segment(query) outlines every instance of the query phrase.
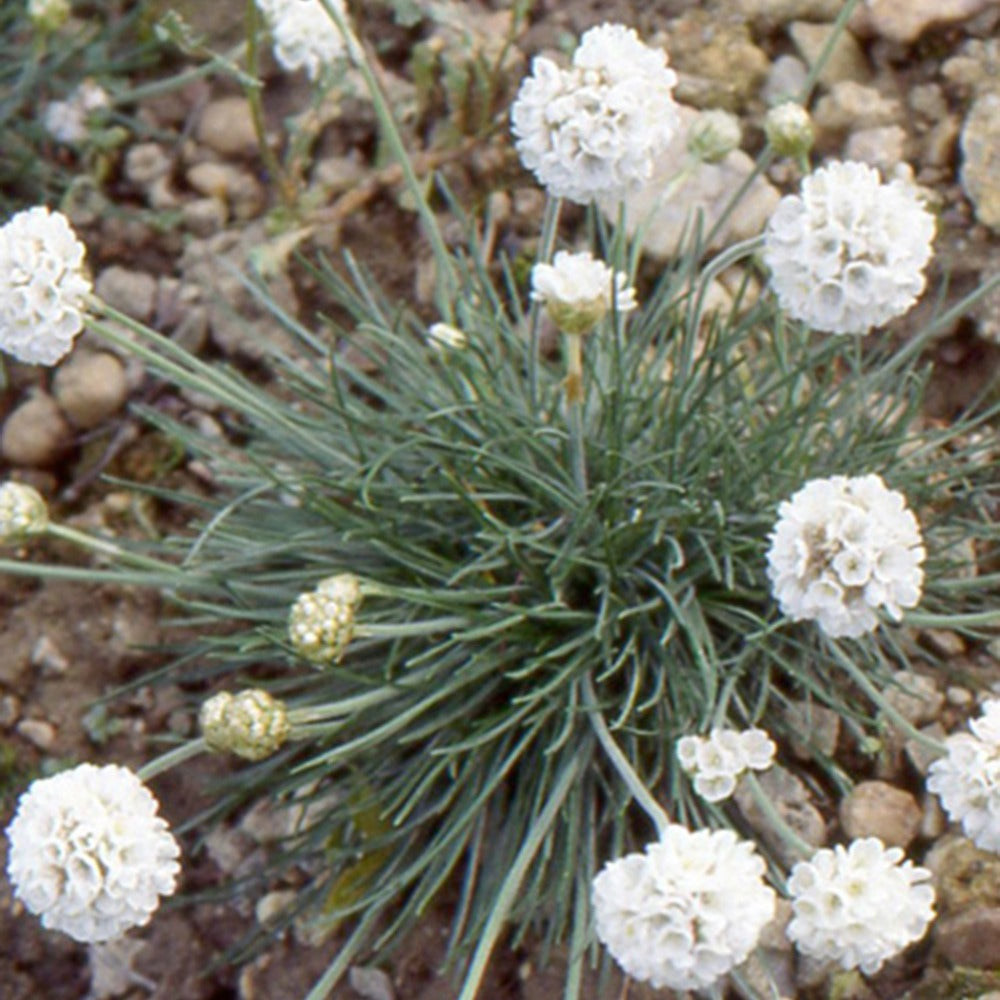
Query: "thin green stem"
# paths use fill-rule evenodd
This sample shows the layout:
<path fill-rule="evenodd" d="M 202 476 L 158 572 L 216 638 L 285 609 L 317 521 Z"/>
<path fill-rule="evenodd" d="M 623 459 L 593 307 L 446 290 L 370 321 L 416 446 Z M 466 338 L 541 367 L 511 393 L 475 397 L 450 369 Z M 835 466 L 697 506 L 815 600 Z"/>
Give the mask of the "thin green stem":
<path fill-rule="evenodd" d="M 204 739 L 196 738 L 185 743 L 155 758 L 138 770 L 137 775 L 141 780 L 146 781 L 198 755 L 207 749 Z"/>
<path fill-rule="evenodd" d="M 807 842 L 793 830 L 787 822 L 777 811 L 773 803 L 752 771 L 747 771 L 742 780 L 749 790 L 756 804 L 771 825 L 789 845 L 804 859 L 811 857 L 816 852 L 817 847 Z"/>
<path fill-rule="evenodd" d="M 636 801 L 647 814 L 661 837 L 670 825 L 670 819 L 665 810 L 660 806 L 614 740 L 601 713 L 590 676 L 586 674 L 581 683 L 583 700 L 596 736 L 612 765 Z"/>
<path fill-rule="evenodd" d="M 71 543 L 96 553 L 113 558 L 118 562 L 139 568 L 172 574 L 178 577 L 184 577 L 183 573 L 176 565 L 131 551 L 105 539 L 93 536 L 62 524 L 50 523 L 45 530 L 48 535 Z"/>

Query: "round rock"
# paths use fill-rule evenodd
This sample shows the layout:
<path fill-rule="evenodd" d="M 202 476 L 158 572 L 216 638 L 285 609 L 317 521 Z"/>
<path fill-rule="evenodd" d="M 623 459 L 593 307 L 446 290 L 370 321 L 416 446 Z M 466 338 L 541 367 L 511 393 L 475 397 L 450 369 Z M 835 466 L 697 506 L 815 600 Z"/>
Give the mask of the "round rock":
<path fill-rule="evenodd" d="M 0 438 L 0 452 L 5 460 L 14 465 L 44 467 L 55 463 L 71 443 L 72 432 L 58 405 L 50 396 L 42 392 L 37 392 L 13 410 L 5 420 Z"/>
<path fill-rule="evenodd" d="M 252 155 L 258 150 L 258 140 L 249 103 L 244 97 L 230 96 L 215 100 L 206 105 L 197 127 L 197 139 L 206 147 L 224 156 L 235 156 Z"/>
<path fill-rule="evenodd" d="M 124 367 L 118 359 L 108 353 L 95 353 L 76 356 L 60 367 L 55 376 L 53 387 L 55 398 L 62 410 L 74 425 L 81 428 L 94 427 L 121 409 L 127 397 L 127 382 Z"/>
<path fill-rule="evenodd" d="M 963 967 L 982 968 L 992 968 L 1000 966 L 1000 907 L 983 907 L 940 918 L 935 925 L 934 938 L 937 948 L 942 955 L 955 965 Z"/>
<path fill-rule="evenodd" d="M 969 112 L 962 130 L 960 142 L 963 156 L 961 175 L 962 186 L 975 207 L 976 217 L 982 223 L 1000 234 L 1000 93 L 987 93 L 975 102 Z"/>
<path fill-rule="evenodd" d="M 879 781 L 867 781 L 859 784 L 846 796 L 840 806 L 839 815 L 845 834 L 851 839 L 876 836 L 888 846 L 907 847 L 916 837 L 920 829 L 922 814 L 920 807 L 912 795 L 885 782 Z"/>

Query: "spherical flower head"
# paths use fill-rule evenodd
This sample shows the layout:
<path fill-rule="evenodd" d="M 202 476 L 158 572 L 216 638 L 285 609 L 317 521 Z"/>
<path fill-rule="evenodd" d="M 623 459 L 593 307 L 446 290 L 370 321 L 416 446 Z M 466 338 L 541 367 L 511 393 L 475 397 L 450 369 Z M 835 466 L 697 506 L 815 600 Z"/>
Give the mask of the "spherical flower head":
<path fill-rule="evenodd" d="M 438 322 L 431 325 L 427 330 L 427 343 L 435 349 L 442 352 L 465 349 L 468 345 L 467 335 L 461 330 L 451 325 L 442 322 Z"/>
<path fill-rule="evenodd" d="M 573 253 L 558 251 L 554 256 L 552 264 L 537 264 L 531 269 L 532 299 L 543 304 L 547 313 L 559 329 L 568 334 L 581 335 L 591 331 L 612 309 L 620 313 L 629 312 L 637 307 L 634 288 L 627 284 L 627 276 L 621 271 L 616 272 L 587 252 Z"/>
<path fill-rule="evenodd" d="M 933 217 L 922 207 L 912 186 L 900 180 L 882 184 L 877 169 L 857 162 L 834 162 L 803 179 L 801 194 L 783 197 L 766 226 L 763 257 L 771 272 L 771 283 L 780 304 L 789 315 L 819 330 L 836 334 L 863 334 L 908 311 L 925 287 L 924 269 L 930 258 L 935 226 Z"/>
<path fill-rule="evenodd" d="M 29 485 L 15 482 L 7 482 L 0 486 L 0 542 L 15 541 L 27 536 L 43 532 L 48 524 L 48 509 L 45 501 L 39 492 Z"/>
<path fill-rule="evenodd" d="M 740 146 L 741 138 L 741 129 L 739 121 L 735 115 L 723 110 L 710 110 L 701 113 L 689 129 L 687 140 L 688 150 L 697 160 L 708 163 L 718 163 Z"/>
<path fill-rule="evenodd" d="M 691 990 L 708 988 L 747 958 L 775 913 L 775 893 L 764 881 L 765 864 L 752 843 L 739 840 L 732 830 L 691 830 L 679 825 L 669 825 L 658 842 L 646 846 L 644 853 L 633 853 L 606 864 L 593 881 L 592 894 L 597 936 L 627 974 L 658 989 Z"/>
<path fill-rule="evenodd" d="M 696 792 L 707 801 L 715 802 L 725 800 L 734 793 L 739 778 L 748 770 L 765 770 L 773 764 L 776 746 L 764 730 L 752 729 L 740 731 L 715 727 L 707 737 L 691 735 L 683 737 L 677 742 L 676 753 L 682 769 L 692 777 Z"/>
<path fill-rule="evenodd" d="M 131 928 L 146 925 L 161 899 L 174 891 L 179 868 L 179 848 L 164 819 L 156 814 L 160 803 L 134 773 L 123 766 L 83 764 L 51 777 L 34 781 L 20 799 L 15 816 L 6 831 L 10 845 L 7 873 L 16 895 L 30 912 L 40 916 L 43 927 L 64 932 L 80 942 L 100 942 L 115 939 Z"/>
<path fill-rule="evenodd" d="M 353 574 L 345 573 L 324 579 L 315 590 L 301 594 L 293 604 L 289 619 L 289 638 L 294 648 L 301 656 L 317 665 L 339 662 L 354 634 L 356 613 L 362 598 L 360 581 Z"/>
<path fill-rule="evenodd" d="M 770 537 L 767 572 L 782 612 L 795 620 L 815 620 L 828 635 L 857 637 L 877 628 L 880 607 L 893 621 L 900 621 L 904 609 L 916 606 L 922 593 L 924 550 L 920 528 L 902 493 L 888 489 L 880 476 L 874 474 L 857 477 L 836 476 L 812 480 L 779 506 L 779 518 Z"/>
<path fill-rule="evenodd" d="M 903 859 L 902 848 L 886 848 L 880 839 L 872 837 L 853 841 L 846 850 L 842 845 L 818 851 L 810 860 L 794 865 L 788 883 L 794 916 L 787 928 L 788 936 L 802 952 L 817 959 L 835 962 L 845 969 L 859 968 L 865 975 L 877 972 L 886 961 L 923 936 L 934 915 L 934 891 L 929 882 L 932 873 Z"/>
<path fill-rule="evenodd" d="M 927 788 L 939 797 L 943 807 L 952 821 L 960 823 L 966 836 L 982 849 L 1000 853 L 1000 700 L 990 700 L 983 705 L 983 716 L 970 723 L 971 732 L 950 735 L 945 741 L 946 753 L 931 764 L 928 773 Z"/>
<path fill-rule="evenodd" d="M 804 157 L 812 147 L 815 139 L 811 117 L 806 109 L 801 105 L 791 101 L 786 101 L 770 109 L 765 117 L 764 130 L 768 143 L 778 156 Z"/>
<path fill-rule="evenodd" d="M 89 136 L 88 118 L 96 112 L 108 107 L 110 102 L 107 92 L 92 80 L 84 80 L 69 96 L 66 101 L 53 101 L 46 105 L 43 115 L 43 124 L 46 130 L 56 141 L 66 144 L 82 143 Z"/>
<path fill-rule="evenodd" d="M 65 216 L 44 207 L 35 207 L 15 214 L 0 230 L 0 348 L 25 363 L 54 364 L 69 352 L 76 336 L 83 329 L 85 302 L 91 290 L 91 283 L 84 270 L 85 251 Z"/>
<path fill-rule="evenodd" d="M 36 30 L 44 32 L 53 32 L 63 25 L 69 17 L 71 10 L 70 0 L 28 0 L 27 9 L 28 16 Z"/>
<path fill-rule="evenodd" d="M 619 24 L 604 24 L 586 31 L 573 57 L 571 68 L 564 70 L 542 56 L 533 61 L 531 75 L 524 80 L 511 110 L 512 131 L 521 160 L 551 195 L 586 205 L 599 196 L 621 198 L 650 179 L 655 161 L 679 130 L 679 117 L 672 93 L 678 77 L 668 66 L 665 52 L 642 44 L 635 31 Z"/>
<path fill-rule="evenodd" d="M 199 723 L 206 745 L 212 750 L 231 753 L 248 760 L 255 761 L 267 758 L 286 742 L 290 730 L 287 709 L 284 703 L 262 689 L 248 689 L 233 695 L 228 692 L 220 692 L 204 702 L 199 713 Z"/>
<path fill-rule="evenodd" d="M 316 80 L 324 69 L 345 56 L 348 49 L 344 37 L 319 0 L 256 0 L 256 5 L 266 19 L 273 38 L 274 59 L 288 72 L 304 69 L 309 80 Z M 343 0 L 330 0 L 340 15 L 347 16 Z"/>

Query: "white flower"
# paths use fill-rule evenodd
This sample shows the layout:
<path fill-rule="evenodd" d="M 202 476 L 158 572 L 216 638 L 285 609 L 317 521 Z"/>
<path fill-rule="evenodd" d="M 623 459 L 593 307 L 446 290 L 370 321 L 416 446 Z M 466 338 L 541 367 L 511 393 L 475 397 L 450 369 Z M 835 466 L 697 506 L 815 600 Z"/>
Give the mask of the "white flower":
<path fill-rule="evenodd" d="M 932 873 L 903 859 L 903 850 L 897 847 L 887 849 L 879 839 L 871 837 L 854 841 L 846 850 L 842 845 L 818 851 L 808 862 L 798 862 L 793 868 L 787 886 L 792 899 L 793 917 L 786 934 L 803 953 L 818 959 L 836 962 L 844 969 L 858 968 L 867 975 L 878 971 L 883 963 L 923 936 L 934 915 L 934 890 L 928 883 Z"/>
<path fill-rule="evenodd" d="M 83 764 L 51 777 L 34 781 L 20 799 L 16 813 L 6 832 L 10 843 L 7 872 L 17 896 L 31 912 L 40 916 L 43 927 L 64 932 L 81 942 L 102 942 L 118 937 L 131 928 L 146 924 L 164 896 L 173 893 L 179 869 L 179 848 L 164 819 L 156 814 L 160 803 L 138 777 L 124 766 Z"/>
<path fill-rule="evenodd" d="M 531 75 L 524 80 L 511 110 L 512 131 L 520 158 L 552 195 L 586 205 L 599 195 L 617 199 L 647 181 L 652 174 L 654 161 L 678 131 L 679 119 L 672 93 L 677 80 L 662 50 L 644 45 L 633 30 L 619 24 L 604 24 L 586 31 L 573 57 L 571 68 L 564 70 L 544 57 L 534 58 Z"/>
<path fill-rule="evenodd" d="M 544 304 L 547 312 L 555 324 L 566 333 L 581 334 L 588 332 L 613 308 L 620 313 L 631 311 L 637 307 L 634 288 L 628 285 L 626 273 L 613 270 L 587 252 L 573 253 L 558 251 L 554 256 L 552 264 L 535 264 L 531 271 L 532 290 L 531 295 L 534 300 Z"/>
<path fill-rule="evenodd" d="M 47 132 L 58 142 L 72 144 L 84 141 L 89 134 L 88 119 L 94 112 L 108 107 L 110 102 L 107 92 L 97 84 L 90 80 L 84 80 L 69 96 L 66 101 L 54 101 L 47 104 L 43 114 L 43 124 Z"/>
<path fill-rule="evenodd" d="M 26 363 L 54 364 L 68 353 L 75 337 L 83 329 L 85 301 L 91 290 L 91 283 L 84 271 L 85 248 L 77 238 L 66 217 L 45 207 L 35 207 L 15 214 L 0 230 L 0 348 Z"/>
<path fill-rule="evenodd" d="M 853 477 L 837 476 L 812 480 L 779 506 L 779 519 L 770 537 L 767 573 L 782 611 L 794 620 L 815 620 L 829 636 L 858 636 L 873 630 L 878 624 L 876 610 L 883 607 L 891 619 L 899 622 L 904 608 L 914 607 L 920 599 L 923 581 L 922 563 L 925 557 L 920 528 L 902 493 L 888 489 L 879 475 Z"/>
<path fill-rule="evenodd" d="M 683 770 L 692 776 L 696 792 L 707 801 L 716 802 L 728 798 L 735 790 L 738 779 L 748 770 L 765 770 L 773 764 L 776 747 L 764 730 L 752 729 L 742 731 L 714 728 L 707 737 L 691 735 L 680 738 L 676 746 L 676 754 Z"/>
<path fill-rule="evenodd" d="M 40 31 L 54 31 L 62 25 L 68 19 L 71 9 L 69 0 L 28 0 L 27 13 L 34 26 Z"/>
<path fill-rule="evenodd" d="M 0 485 L 0 542 L 16 540 L 28 535 L 43 532 L 48 525 L 48 510 L 45 500 L 37 490 L 26 484 L 9 481 Z"/>
<path fill-rule="evenodd" d="M 461 330 L 451 325 L 442 322 L 438 322 L 431 325 L 427 330 L 426 338 L 429 345 L 439 351 L 454 350 L 460 350 L 468 347 L 468 339 L 466 334 Z"/>
<path fill-rule="evenodd" d="M 801 195 L 783 197 L 766 228 L 763 256 L 771 272 L 771 284 L 785 312 L 819 330 L 837 334 L 863 334 L 908 310 L 925 287 L 924 269 L 930 257 L 935 225 L 933 217 L 921 205 L 912 186 L 899 180 L 883 185 L 876 169 L 857 162 L 834 162 L 803 179 Z"/>
<path fill-rule="evenodd" d="M 290 612 L 288 628 L 290 641 L 297 652 L 306 659 L 319 665 L 340 661 L 353 635 L 355 616 L 362 599 L 360 582 L 354 574 L 344 573 L 322 580 L 315 590 L 301 594 L 294 603 Z"/>
<path fill-rule="evenodd" d="M 983 715 L 970 723 L 971 733 L 952 734 L 945 740 L 946 754 L 930 764 L 926 787 L 939 797 L 945 810 L 953 821 L 960 822 L 965 834 L 981 849 L 1000 852 L 1000 700 L 991 700 L 983 704 Z"/>
<path fill-rule="evenodd" d="M 256 0 L 256 5 L 267 20 L 274 41 L 274 55 L 279 64 L 289 73 L 303 68 L 311 81 L 317 79 L 323 69 L 345 56 L 347 48 L 344 37 L 319 0 Z M 343 0 L 332 0 L 332 4 L 342 16 L 347 16 Z"/>
<path fill-rule="evenodd" d="M 811 149 L 814 141 L 814 132 L 811 118 L 808 112 L 803 106 L 792 101 L 786 101 L 768 110 L 764 123 L 764 129 L 768 142 L 776 153 L 781 156 L 803 156 Z"/>
<path fill-rule="evenodd" d="M 659 988 L 686 990 L 707 988 L 748 957 L 775 911 L 775 893 L 764 882 L 765 865 L 752 843 L 739 840 L 731 830 L 692 832 L 680 825 L 669 825 L 658 842 L 647 845 L 644 853 L 633 853 L 606 864 L 593 881 L 592 894 L 597 936 L 628 975 Z"/>
<path fill-rule="evenodd" d="M 249 760 L 262 760 L 274 753 L 286 742 L 290 729 L 286 704 L 262 689 L 246 689 L 234 695 L 228 692 L 220 692 L 204 702 L 199 713 L 199 723 L 206 745 L 212 750 L 231 753 Z"/>

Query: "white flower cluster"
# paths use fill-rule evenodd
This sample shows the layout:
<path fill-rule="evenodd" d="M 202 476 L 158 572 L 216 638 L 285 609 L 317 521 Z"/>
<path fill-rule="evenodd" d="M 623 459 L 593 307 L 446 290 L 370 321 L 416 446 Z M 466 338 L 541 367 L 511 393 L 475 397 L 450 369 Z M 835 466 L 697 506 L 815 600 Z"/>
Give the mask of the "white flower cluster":
<path fill-rule="evenodd" d="M 303 68 L 310 80 L 316 80 L 325 68 L 345 56 L 347 47 L 343 36 L 319 0 L 256 0 L 256 5 L 266 19 L 273 38 L 273 50 L 277 62 L 289 73 Z M 346 18 L 346 11 L 343 0 L 331 0 L 333 6 Z"/>
<path fill-rule="evenodd" d="M 682 737 L 676 743 L 676 754 L 683 770 L 693 777 L 694 788 L 701 797 L 710 802 L 724 801 L 734 793 L 738 779 L 748 770 L 765 770 L 773 764 L 776 747 L 766 731 L 754 728 L 742 731 L 720 728 L 714 728 L 707 737 L 692 735 Z"/>
<path fill-rule="evenodd" d="M 26 484 L 9 481 L 0 485 L 0 542 L 15 540 L 44 531 L 48 524 L 48 510 L 45 500 L 37 490 Z"/>
<path fill-rule="evenodd" d="M 83 80 L 65 101 L 53 101 L 46 105 L 43 115 L 43 124 L 46 130 L 56 141 L 67 144 L 83 142 L 89 135 L 88 123 L 91 116 L 96 112 L 108 107 L 110 103 L 109 95 L 102 87 L 91 80 Z"/>
<path fill-rule="evenodd" d="M 923 936 L 934 915 L 934 891 L 929 882 L 932 873 L 903 859 L 902 848 L 886 848 L 880 839 L 871 837 L 853 841 L 846 850 L 842 845 L 818 851 L 809 861 L 795 864 L 787 885 L 792 900 L 793 916 L 786 933 L 802 952 L 820 960 L 836 962 L 844 969 L 858 968 L 865 974 L 875 973 L 886 961 Z"/>
<path fill-rule="evenodd" d="M 939 797 L 945 810 L 953 821 L 960 822 L 965 834 L 981 849 L 1000 852 L 1000 699 L 984 703 L 982 717 L 969 723 L 972 733 L 951 734 L 945 741 L 946 754 L 930 764 L 926 787 Z"/>
<path fill-rule="evenodd" d="M 775 893 L 764 881 L 765 864 L 752 843 L 739 840 L 732 830 L 701 830 L 694 832 L 674 823 L 665 829 L 660 841 L 647 845 L 644 853 L 633 853 L 606 864 L 593 881 L 592 894 L 597 936 L 628 975 L 659 988 L 690 990 L 708 988 L 748 957 L 775 911 Z"/>
<path fill-rule="evenodd" d="M 613 309 L 619 313 L 629 312 L 637 307 L 634 288 L 627 284 L 627 276 L 624 272 L 614 271 L 601 261 L 595 259 L 589 252 L 573 253 L 557 251 L 551 264 L 535 264 L 531 271 L 532 299 L 545 305 L 546 311 L 557 327 L 568 334 L 582 334 L 588 332 Z"/>
<path fill-rule="evenodd" d="M 812 480 L 779 506 L 779 519 L 771 535 L 767 572 L 782 611 L 794 620 L 815 620 L 830 637 L 857 636 L 873 630 L 878 625 L 877 609 L 882 607 L 895 622 L 901 620 L 903 608 L 914 607 L 920 599 L 923 581 L 922 563 L 925 557 L 920 528 L 902 493 L 888 489 L 879 475 L 871 474 L 858 477 L 836 476 Z"/>
<path fill-rule="evenodd" d="M 771 272 L 771 284 L 785 312 L 819 330 L 837 334 L 863 334 L 908 310 L 926 285 L 923 271 L 930 258 L 935 226 L 933 217 L 922 207 L 912 186 L 899 180 L 883 185 L 876 169 L 858 162 L 834 162 L 804 178 L 800 195 L 782 198 L 765 231 L 764 259 Z"/>
<path fill-rule="evenodd" d="M 85 248 L 77 238 L 66 216 L 45 207 L 36 207 L 16 213 L 0 230 L 0 348 L 25 363 L 53 365 L 70 351 L 75 337 L 84 327 L 83 310 L 92 286 L 84 271 Z"/>
<path fill-rule="evenodd" d="M 262 689 L 246 689 L 234 695 L 228 692 L 220 692 L 204 702 L 199 713 L 199 724 L 205 742 L 209 749 L 221 752 L 230 752 L 242 758 L 254 761 L 265 759 L 279 749 L 287 740 L 290 730 L 286 704 Z"/>
<path fill-rule="evenodd" d="M 647 182 L 652 175 L 654 162 L 678 132 L 679 118 L 672 92 L 678 77 L 668 66 L 665 52 L 642 44 L 635 31 L 619 24 L 603 24 L 585 32 L 568 69 L 564 70 L 545 57 L 536 57 L 511 109 L 512 130 L 521 160 L 551 195 L 586 205 L 599 196 L 616 199 Z"/>
<path fill-rule="evenodd" d="M 290 611 L 288 629 L 290 641 L 300 656 L 319 665 L 340 661 L 354 633 L 355 616 L 362 599 L 360 580 L 352 574 L 344 573 L 324 579 L 315 590 L 303 593 L 295 601 Z"/>
<path fill-rule="evenodd" d="M 164 819 L 156 815 L 160 803 L 135 774 L 123 766 L 83 764 L 51 777 L 34 781 L 21 798 L 7 833 L 10 844 L 7 872 L 17 896 L 32 913 L 40 916 L 43 927 L 66 933 L 80 942 L 100 942 L 114 939 L 133 927 L 146 925 L 162 897 L 173 893 L 179 869 L 179 848 Z"/>

